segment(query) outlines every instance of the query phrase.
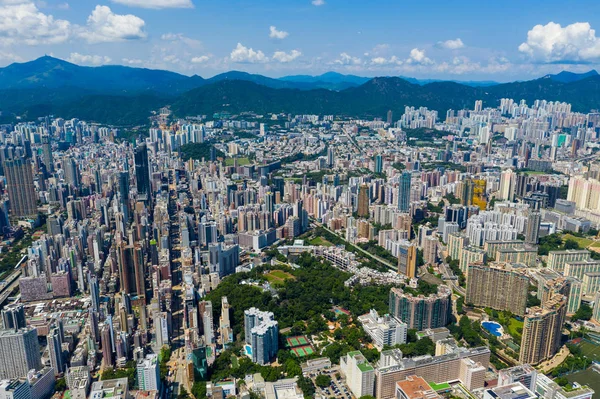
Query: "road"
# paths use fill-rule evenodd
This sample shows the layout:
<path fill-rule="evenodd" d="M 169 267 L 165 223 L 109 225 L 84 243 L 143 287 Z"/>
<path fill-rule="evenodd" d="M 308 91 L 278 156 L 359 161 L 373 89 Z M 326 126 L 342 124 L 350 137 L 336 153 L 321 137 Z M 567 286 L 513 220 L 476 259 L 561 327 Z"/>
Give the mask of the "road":
<path fill-rule="evenodd" d="M 21 271 L 17 270 L 10 275 L 7 279 L 2 282 L 5 283 L 0 290 L 0 306 L 4 303 L 12 293 L 15 287 L 19 286 L 19 281 L 18 277 L 21 275 Z"/>
<path fill-rule="evenodd" d="M 326 226 L 314 220 L 313 221 L 314 225 L 321 227 L 328 231 L 330 233 L 335 235 L 341 239 L 346 243 L 355 249 L 363 254 L 367 257 L 380 263 L 387 267 L 394 272 L 398 271 L 398 265 L 393 265 L 384 259 L 370 253 L 355 245 L 350 243 L 331 230 Z"/>

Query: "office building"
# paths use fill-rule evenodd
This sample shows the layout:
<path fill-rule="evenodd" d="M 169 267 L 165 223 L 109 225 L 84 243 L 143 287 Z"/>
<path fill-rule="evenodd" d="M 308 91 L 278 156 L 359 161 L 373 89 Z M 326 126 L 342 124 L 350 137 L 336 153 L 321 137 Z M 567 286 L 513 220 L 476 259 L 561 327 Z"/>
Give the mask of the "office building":
<path fill-rule="evenodd" d="M 369 218 L 369 206 L 370 202 L 369 189 L 368 185 L 362 184 L 359 189 L 358 198 L 358 208 L 357 212 L 359 217 Z"/>
<path fill-rule="evenodd" d="M 33 399 L 31 392 L 31 387 L 28 380 L 25 378 L 18 379 L 17 377 L 13 379 L 6 379 L 0 381 L 0 399 Z"/>
<path fill-rule="evenodd" d="M 149 354 L 143 359 L 138 360 L 137 365 L 137 378 L 139 389 L 144 390 L 155 390 L 160 391 L 161 384 L 158 357 L 156 354 Z"/>
<path fill-rule="evenodd" d="M 399 180 L 398 199 L 398 209 L 403 212 L 408 212 L 410 209 L 410 199 L 411 183 L 412 175 L 409 171 L 404 171 L 401 175 Z"/>
<path fill-rule="evenodd" d="M 251 357 L 252 361 L 261 365 L 269 364 L 277 354 L 278 348 L 278 323 L 274 320 L 274 316 L 272 312 L 263 312 L 256 308 L 250 308 L 244 312 L 244 327 L 246 347 L 246 353 Z"/>
<path fill-rule="evenodd" d="M 561 295 L 555 295 L 547 301 L 542 303 L 542 307 L 537 307 L 529 308 L 524 320 L 520 354 L 519 359 L 522 363 L 537 364 L 552 357 L 556 352 L 560 346 L 562 335 L 562 328 L 564 323 L 566 312 L 566 298 Z"/>
<path fill-rule="evenodd" d="M 506 310 L 520 316 L 524 315 L 526 311 L 529 282 L 527 275 L 521 270 L 513 268 L 510 264 L 494 263 L 488 266 L 481 264 L 470 264 L 468 268 L 468 276 L 466 294 L 466 303 L 471 304 L 477 307 L 488 307 L 498 310 Z"/>
<path fill-rule="evenodd" d="M 379 316 L 376 310 L 372 309 L 369 313 L 358 317 L 358 319 L 366 333 L 371 337 L 374 345 L 380 352 L 384 346 L 394 346 L 398 344 L 406 343 L 408 329 L 407 324 L 394 317 L 389 315 Z"/>
<path fill-rule="evenodd" d="M 30 370 L 39 370 L 42 368 L 37 330 L 30 327 L 17 330 L 0 330 L 0 379 L 20 378 L 26 376 Z"/>
<path fill-rule="evenodd" d="M 417 249 L 415 245 L 407 241 L 403 241 L 399 246 L 398 259 L 398 273 L 408 277 L 408 278 L 412 278 L 416 277 L 417 271 Z"/>
<path fill-rule="evenodd" d="M 134 152 L 135 168 L 136 184 L 138 196 L 139 199 L 147 203 L 151 197 L 150 171 L 147 148 L 145 142 L 140 144 L 135 148 Z"/>
<path fill-rule="evenodd" d="M 4 307 L 1 312 L 2 316 L 3 324 L 4 329 L 10 329 L 17 330 L 26 327 L 26 320 L 24 308 L 22 304 L 9 304 Z"/>
<path fill-rule="evenodd" d="M 340 359 L 340 372 L 346 379 L 349 388 L 353 395 L 358 398 L 368 395 L 373 396 L 374 394 L 375 382 L 375 370 L 362 354 L 360 351 L 352 351 Z"/>
<path fill-rule="evenodd" d="M 17 217 L 34 217 L 37 213 L 37 199 L 34 184 L 32 166 L 28 158 L 18 158 L 5 161 L 4 169 L 11 210 L 11 215 Z"/>
<path fill-rule="evenodd" d="M 420 295 L 414 296 L 410 293 L 406 293 L 400 288 L 393 287 L 390 291 L 390 315 L 398 319 L 407 324 L 409 329 L 423 330 L 429 328 L 445 327 L 450 321 L 452 302 L 451 298 L 452 290 L 444 285 L 439 285 L 437 293 L 426 296 Z"/>

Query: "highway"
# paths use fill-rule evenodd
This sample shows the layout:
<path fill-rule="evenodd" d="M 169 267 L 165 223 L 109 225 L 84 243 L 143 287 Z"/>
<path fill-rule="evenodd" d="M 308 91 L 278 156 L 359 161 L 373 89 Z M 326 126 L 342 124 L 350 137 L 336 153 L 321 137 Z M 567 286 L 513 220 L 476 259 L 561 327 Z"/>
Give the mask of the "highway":
<path fill-rule="evenodd" d="M 0 305 L 4 304 L 4 303 L 12 293 L 15 287 L 17 287 L 19 283 L 19 278 L 21 274 L 20 268 L 14 272 L 6 279 L 0 283 Z M 17 265 L 18 267 L 23 260 L 27 258 L 26 254 Z"/>

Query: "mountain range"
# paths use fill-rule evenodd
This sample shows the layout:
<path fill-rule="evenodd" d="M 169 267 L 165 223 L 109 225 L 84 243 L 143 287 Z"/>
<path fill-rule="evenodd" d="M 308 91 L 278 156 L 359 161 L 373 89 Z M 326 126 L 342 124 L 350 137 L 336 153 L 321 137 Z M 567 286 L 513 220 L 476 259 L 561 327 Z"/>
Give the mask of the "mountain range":
<path fill-rule="evenodd" d="M 486 105 L 497 105 L 500 98 L 524 99 L 530 104 L 537 99 L 570 102 L 575 111 L 587 112 L 600 108 L 600 75 L 594 70 L 581 74 L 563 72 L 528 81 L 499 84 L 495 82 L 460 82 L 416 79 L 403 77 L 382 77 L 370 78 L 329 72 L 319 76 L 297 75 L 277 79 L 238 71 L 231 71 L 206 79 L 196 75 L 191 77 L 167 71 L 115 66 L 84 67 L 51 57 L 46 56 L 30 62 L 16 63 L 0 69 L 0 102 L 1 120 L 9 121 L 20 115 L 25 120 L 51 114 L 67 118 L 74 117 L 108 124 L 123 125 L 145 124 L 151 111 L 169 104 L 176 116 L 187 116 L 226 111 L 233 113 L 252 111 L 259 113 L 275 112 L 332 114 L 362 117 L 383 117 L 391 109 L 396 117 L 403 113 L 405 106 L 424 106 L 438 111 L 443 116 L 448 109 L 472 108 L 475 100 L 483 100 Z"/>

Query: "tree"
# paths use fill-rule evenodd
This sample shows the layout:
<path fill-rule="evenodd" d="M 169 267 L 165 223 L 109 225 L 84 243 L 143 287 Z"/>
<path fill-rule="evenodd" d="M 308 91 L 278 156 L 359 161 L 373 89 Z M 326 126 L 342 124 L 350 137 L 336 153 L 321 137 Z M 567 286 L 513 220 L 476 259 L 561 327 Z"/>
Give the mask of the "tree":
<path fill-rule="evenodd" d="M 194 383 L 192 387 L 192 393 L 196 399 L 205 399 L 207 390 L 206 389 L 206 382 L 204 381 L 198 381 Z"/>
<path fill-rule="evenodd" d="M 331 381 L 331 377 L 329 375 L 321 374 L 315 378 L 315 382 L 318 387 L 324 388 L 330 385 Z"/>
<path fill-rule="evenodd" d="M 315 388 L 313 383 L 311 379 L 303 376 L 298 378 L 297 383 L 299 388 L 303 391 L 304 397 L 308 399 L 312 398 L 315 393 Z"/>
<path fill-rule="evenodd" d="M 188 393 L 184 387 L 182 387 L 184 386 L 180 387 L 180 391 L 177 397 L 177 399 L 190 399 L 190 397 Z"/>
<path fill-rule="evenodd" d="M 365 395 L 363 396 L 362 396 L 358 399 L 375 399 L 375 397 L 370 395 Z"/>
<path fill-rule="evenodd" d="M 564 244 L 564 248 L 565 250 L 574 249 L 580 249 L 578 242 L 572 239 L 567 239 Z"/>
<path fill-rule="evenodd" d="M 67 388 L 66 381 L 64 377 L 57 380 L 55 386 L 55 391 L 57 392 L 61 392 L 66 390 Z"/>
<path fill-rule="evenodd" d="M 586 304 L 582 304 L 580 307 L 571 318 L 571 321 L 584 320 L 590 320 L 593 314 L 593 310 L 590 306 Z"/>

